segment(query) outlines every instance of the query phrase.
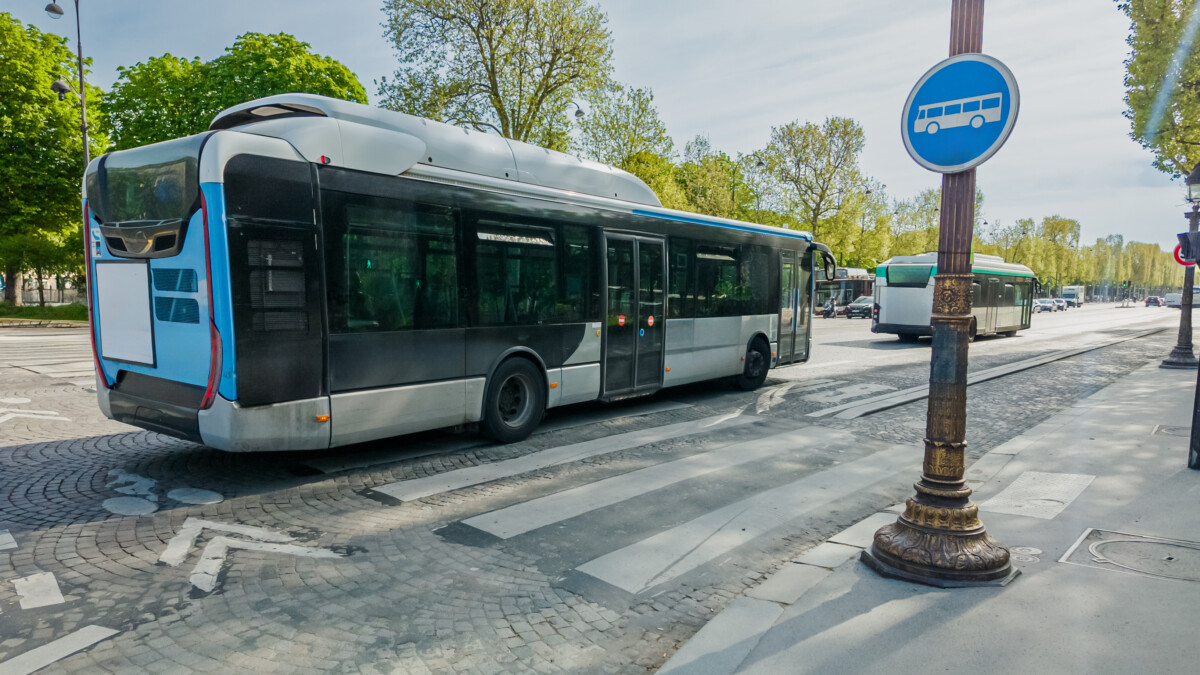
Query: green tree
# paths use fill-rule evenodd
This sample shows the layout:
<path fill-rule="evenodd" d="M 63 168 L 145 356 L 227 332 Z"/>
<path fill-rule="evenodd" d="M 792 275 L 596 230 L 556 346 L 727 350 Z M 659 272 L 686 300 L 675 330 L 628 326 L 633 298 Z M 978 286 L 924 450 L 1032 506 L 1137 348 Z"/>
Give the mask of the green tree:
<path fill-rule="evenodd" d="M 1200 40 L 1189 42 L 1187 27 L 1198 4 L 1183 0 L 1117 0 L 1118 7 L 1130 19 L 1131 31 L 1127 41 L 1131 49 L 1125 77 L 1127 112 L 1132 128 L 1131 136 L 1155 155 L 1154 167 L 1175 177 L 1187 174 L 1200 159 Z"/>
<path fill-rule="evenodd" d="M 283 33 L 271 35 L 246 33 L 235 40 L 223 55 L 209 62 L 166 55 L 118 69 L 118 80 L 103 100 L 103 110 L 111 126 L 115 149 L 123 149 L 195 134 L 207 129 L 213 117 L 223 109 L 253 99 L 281 93 L 312 93 L 363 103 L 367 102 L 365 91 L 353 73 L 337 60 L 312 53 L 309 44 Z"/>
<path fill-rule="evenodd" d="M 723 218 L 736 218 L 753 204 L 753 193 L 742 179 L 741 168 L 737 162 L 724 153 L 713 149 L 707 136 L 699 135 L 686 145 L 684 161 L 677 169 L 677 179 L 686 197 L 691 211 Z"/>
<path fill-rule="evenodd" d="M 564 150 L 568 144 L 566 111 L 571 100 L 587 92 L 603 91 L 610 85 L 611 40 L 604 13 L 584 0 L 384 0 L 386 37 L 393 46 L 400 65 L 391 79 L 383 78 L 377 83 L 385 107 L 446 122 L 477 126 L 494 125 L 504 137 Z"/>
<path fill-rule="evenodd" d="M 618 85 L 609 91 L 601 92 L 593 99 L 588 113 L 579 124 L 579 135 L 572 144 L 574 150 L 584 157 L 623 168 L 627 160 L 641 153 L 650 153 L 669 159 L 674 153 L 673 142 L 659 116 L 653 102 L 653 92 L 648 88 L 639 89 Z"/>
<path fill-rule="evenodd" d="M 693 210 L 680 183 L 678 167 L 667 157 L 648 151 L 642 151 L 626 159 L 621 168 L 635 175 L 648 185 L 656 193 L 663 207 L 687 211 Z"/>
<path fill-rule="evenodd" d="M 20 23 L 8 13 L 0 13 L 0 91 L 5 92 L 0 98 L 0 257 L 5 277 L 5 302 L 20 303 L 20 277 L 31 261 L 49 242 L 61 242 L 69 231 L 80 227 L 80 183 L 84 172 L 79 100 L 70 94 L 61 102 L 49 87 L 56 79 L 77 83 L 76 58 L 62 38 Z M 93 153 L 100 151 L 107 142 L 94 104 L 100 90 L 88 86 L 89 118 Z"/>
<path fill-rule="evenodd" d="M 781 183 L 789 186 L 801 222 L 819 241 L 824 221 L 842 211 L 843 203 L 851 194 L 865 190 L 865 182 L 858 168 L 858 156 L 866 143 L 862 128 L 851 118 L 830 117 L 821 125 L 796 121 L 773 129 L 768 146 L 763 152 L 766 163 Z"/>

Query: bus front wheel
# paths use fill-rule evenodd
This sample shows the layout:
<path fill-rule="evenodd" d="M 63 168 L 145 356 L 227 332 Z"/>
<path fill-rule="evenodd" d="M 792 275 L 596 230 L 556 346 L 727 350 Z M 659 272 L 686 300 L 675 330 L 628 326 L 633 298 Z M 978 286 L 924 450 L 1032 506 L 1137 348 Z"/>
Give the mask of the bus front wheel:
<path fill-rule="evenodd" d="M 940 127 L 936 122 L 927 125 L 926 132 L 932 135 L 937 133 Z"/>
<path fill-rule="evenodd" d="M 545 392 L 543 384 L 545 377 L 533 363 L 523 358 L 511 358 L 498 367 L 489 384 L 485 401 L 485 412 L 481 427 L 482 435 L 502 443 L 510 443 L 526 439 L 539 424 L 545 411 Z"/>
<path fill-rule="evenodd" d="M 769 347 L 761 337 L 751 344 L 747 351 L 745 359 L 745 366 L 742 374 L 737 376 L 735 382 L 737 388 L 746 391 L 751 391 L 760 387 L 765 381 L 770 364 L 770 354 Z"/>
<path fill-rule="evenodd" d="M 977 325 L 976 320 L 972 318 L 969 326 L 967 338 L 967 342 L 974 342 L 976 338 L 977 334 Z"/>

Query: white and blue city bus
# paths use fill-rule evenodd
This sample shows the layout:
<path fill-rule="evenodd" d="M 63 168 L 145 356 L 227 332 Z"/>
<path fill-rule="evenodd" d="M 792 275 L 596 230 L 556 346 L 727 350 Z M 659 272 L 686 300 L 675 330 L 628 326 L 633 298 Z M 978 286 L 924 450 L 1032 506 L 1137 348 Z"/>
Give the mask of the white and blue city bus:
<path fill-rule="evenodd" d="M 665 387 L 729 376 L 747 390 L 761 385 L 770 367 L 808 360 L 814 268 L 832 270 L 830 251 L 804 233 L 664 209 L 648 186 L 629 173 L 564 154 L 432 121 L 319 96 L 291 94 L 251 101 L 218 114 L 207 133 L 101 156 L 87 167 L 84 196 L 99 406 L 112 419 L 231 451 L 318 449 L 473 422 L 496 441 L 517 441 L 533 431 L 547 408 L 594 400 L 609 401 L 652 393 Z"/>
<path fill-rule="evenodd" d="M 877 266 L 875 281 L 875 302 L 872 332 L 896 334 L 901 341 L 915 341 L 918 337 L 932 335 L 931 324 L 935 275 L 937 271 L 937 252 L 929 252 L 917 255 L 896 256 Z M 1037 280 L 1031 269 L 1023 265 L 1005 262 L 999 256 L 972 254 L 972 319 L 967 333 L 972 340 L 978 335 L 1002 334 L 1014 337 L 1018 330 L 1030 328 L 1032 304 L 1037 288 Z"/>

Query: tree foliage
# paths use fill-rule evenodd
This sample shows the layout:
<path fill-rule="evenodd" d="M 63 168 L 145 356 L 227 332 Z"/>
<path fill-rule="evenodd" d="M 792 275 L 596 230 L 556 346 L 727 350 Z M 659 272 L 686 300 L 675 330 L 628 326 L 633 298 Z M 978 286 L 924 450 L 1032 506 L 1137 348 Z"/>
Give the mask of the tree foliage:
<path fill-rule="evenodd" d="M 602 91 L 609 86 L 612 48 L 605 14 L 584 0 L 385 0 L 385 35 L 394 47 L 400 65 L 392 77 L 379 80 L 379 91 L 385 107 L 437 120 L 478 127 L 492 125 L 505 137 L 562 150 L 568 147 L 566 112 L 571 100 L 587 92 Z"/>
<path fill-rule="evenodd" d="M 591 102 L 590 108 L 579 124 L 579 134 L 572 144 L 573 149 L 583 156 L 608 164 L 621 167 L 633 157 L 642 153 L 649 153 L 669 159 L 674 153 L 674 144 L 653 103 L 654 98 L 651 90 L 616 85 L 608 91 L 600 92 Z"/>
<path fill-rule="evenodd" d="M 0 99 L 0 259 L 6 276 L 5 301 L 20 301 L 15 293 L 21 273 L 45 260 L 45 249 L 63 241 L 72 229 L 78 229 L 81 179 L 84 171 L 79 99 L 70 94 L 61 102 L 49 87 L 56 80 L 77 82 L 75 56 L 62 38 L 22 24 L 7 13 L 0 13 L 0 89 L 4 94 Z M 88 108 L 93 153 L 100 150 L 106 143 L 94 105 Z M 99 90 L 89 86 L 86 95 L 89 103 L 95 103 Z"/>
<path fill-rule="evenodd" d="M 1131 137 L 1155 154 L 1155 167 L 1174 176 L 1187 175 L 1200 159 L 1200 40 L 1188 42 L 1187 27 L 1198 4 L 1185 0 L 1117 0 L 1118 6 L 1131 21 L 1131 31 L 1127 41 L 1131 49 L 1125 78 L 1127 111 L 1132 127 Z M 1161 97 L 1162 105 L 1155 106 Z"/>
<path fill-rule="evenodd" d="M 206 129 L 215 115 L 225 108 L 253 99 L 281 93 L 312 93 L 363 103 L 367 102 L 365 91 L 354 75 L 341 62 L 311 52 L 309 44 L 283 33 L 271 35 L 245 33 L 221 56 L 208 62 L 166 55 L 118 69 L 119 78 L 103 101 L 104 112 L 111 127 L 115 149 L 124 149 L 198 133 Z"/>
<path fill-rule="evenodd" d="M 821 125 L 796 121 L 772 129 L 769 143 L 764 152 L 767 164 L 781 182 L 793 190 L 797 208 L 801 215 L 801 221 L 815 236 L 819 236 L 825 220 L 839 214 L 847 197 L 863 188 L 863 178 L 858 166 L 858 157 L 865 144 L 865 137 L 860 124 L 848 118 L 830 117 Z"/>

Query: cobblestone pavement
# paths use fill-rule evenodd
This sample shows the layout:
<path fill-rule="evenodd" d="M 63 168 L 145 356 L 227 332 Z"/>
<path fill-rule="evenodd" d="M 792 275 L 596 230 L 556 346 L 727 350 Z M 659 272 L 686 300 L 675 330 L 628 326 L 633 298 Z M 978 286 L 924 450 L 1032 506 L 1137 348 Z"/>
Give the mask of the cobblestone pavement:
<path fill-rule="evenodd" d="M 735 596 L 825 537 L 908 495 L 919 468 L 926 403 L 920 401 L 854 420 L 806 417 L 834 401 L 919 385 L 929 378 L 927 361 L 861 369 L 848 375 L 816 363 L 776 373 L 762 390 L 744 394 L 717 382 L 661 392 L 650 415 L 643 401 L 608 409 L 588 405 L 554 413 L 569 424 L 601 411 L 623 416 L 558 428 L 505 447 L 439 432 L 325 453 L 228 454 L 105 420 L 87 388 L 7 364 L 0 347 L 0 409 L 24 412 L 0 421 L 0 664 L 93 624 L 119 632 L 80 652 L 65 651 L 45 672 L 389 672 L 404 673 L 651 672 Z M 692 566 L 685 550 L 637 593 L 579 571 L 658 535 L 671 535 L 721 509 L 874 456 L 898 443 L 913 447 L 912 470 L 888 475 L 809 508 L 779 513 L 777 522 Z M 970 454 L 981 453 L 1170 350 L 1174 333 L 1166 331 L 972 386 L 968 396 Z M 503 468 L 505 459 L 532 458 L 590 441 L 609 444 L 590 456 L 400 501 L 387 490 L 433 476 L 462 476 L 471 467 Z M 506 509 L 539 504 L 554 495 L 541 512 L 549 525 L 504 537 L 462 522 L 486 514 L 501 521 Z M 972 368 L 984 368 L 1062 348 L 1053 340 L 1003 354 L 972 350 Z M 59 592 L 33 592 L 29 581 L 48 572 Z M 327 468 L 350 453 L 368 465 L 341 471 Z M 735 426 L 720 420 L 740 415 L 754 420 Z"/>

